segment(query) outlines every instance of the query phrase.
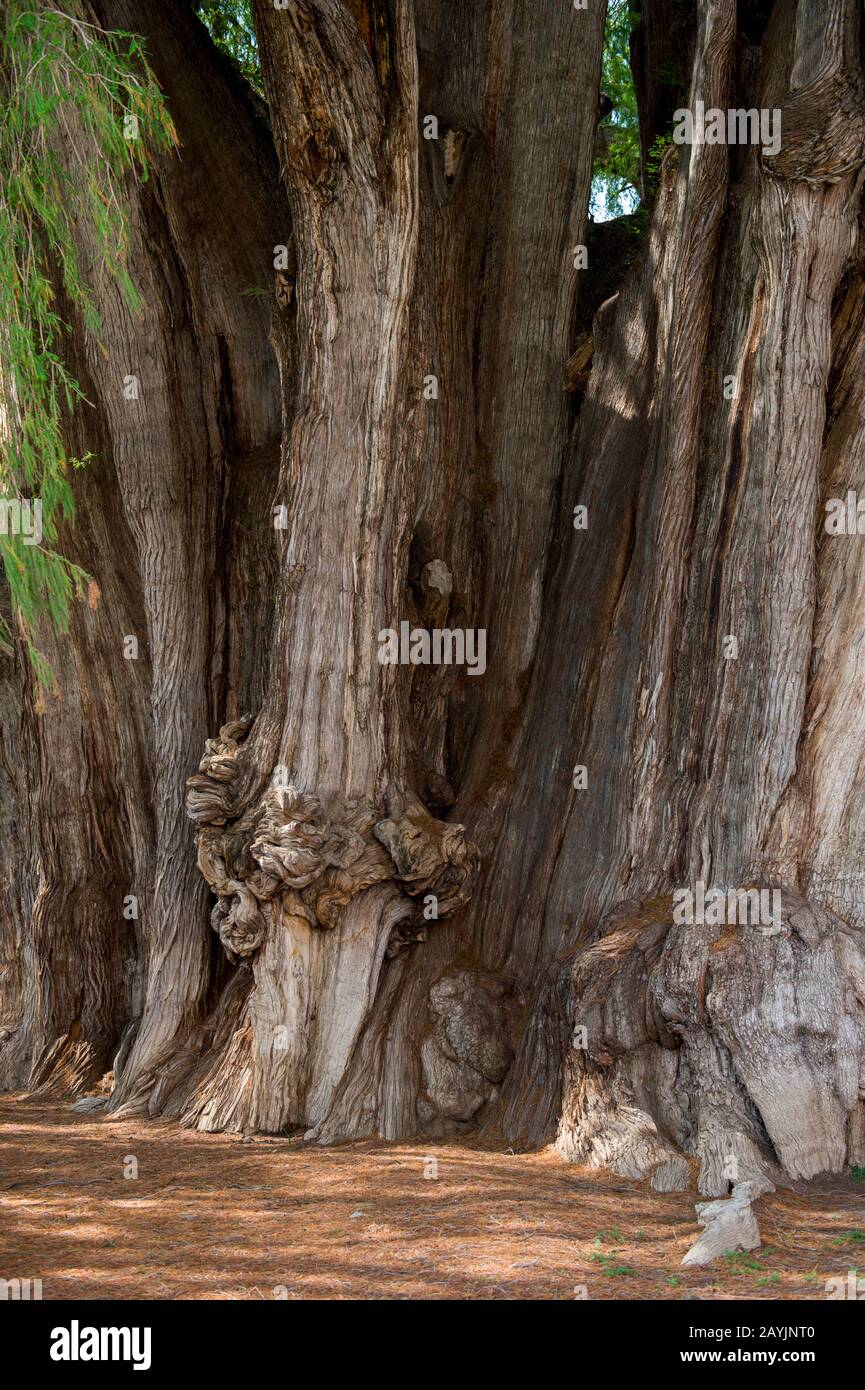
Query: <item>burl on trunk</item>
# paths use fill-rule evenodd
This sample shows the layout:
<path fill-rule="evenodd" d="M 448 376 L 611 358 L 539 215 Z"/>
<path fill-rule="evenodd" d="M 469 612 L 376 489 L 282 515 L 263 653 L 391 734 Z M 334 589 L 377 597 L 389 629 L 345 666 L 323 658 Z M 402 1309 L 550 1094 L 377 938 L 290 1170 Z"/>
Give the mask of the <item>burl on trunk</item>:
<path fill-rule="evenodd" d="M 186 8 L 169 26 L 156 3 L 93 6 L 103 24 L 142 29 L 184 145 L 131 207 L 146 317 L 133 327 L 108 297 L 109 361 L 72 335 L 97 410 L 74 426 L 106 456 L 81 487 L 82 523 L 69 540 L 104 596 L 52 649 L 66 694 L 56 718 L 35 719 L 23 663 L 5 671 L 0 706 L 11 802 L 31 814 L 0 820 L 4 850 L 17 865 L 3 885 L 3 1081 L 79 1092 L 114 1064 L 112 1110 L 174 1115 L 203 1129 L 303 1130 L 319 1140 L 486 1127 L 669 1188 L 697 1177 L 704 1193 L 865 1162 L 865 690 L 862 537 L 826 530 L 827 503 L 865 491 L 865 135 L 860 6 L 853 0 L 645 2 L 632 39 L 646 207 L 623 228 L 586 230 L 604 37 L 604 8 L 514 0 L 305 0 L 253 4 L 267 107 L 251 96 Z M 669 140 L 672 109 L 769 114 L 778 144 Z M 382 661 L 382 637 L 405 624 L 422 633 L 484 635 L 484 664 Z M 114 382 L 139 362 L 145 389 L 137 415 L 119 404 Z M 117 647 L 130 630 L 142 634 L 146 661 L 118 670 Z M 142 915 L 125 938 L 121 903 L 133 893 Z M 658 136 L 669 144 L 654 182 L 649 163 Z M 684 77 L 664 78 L 674 50 Z"/>

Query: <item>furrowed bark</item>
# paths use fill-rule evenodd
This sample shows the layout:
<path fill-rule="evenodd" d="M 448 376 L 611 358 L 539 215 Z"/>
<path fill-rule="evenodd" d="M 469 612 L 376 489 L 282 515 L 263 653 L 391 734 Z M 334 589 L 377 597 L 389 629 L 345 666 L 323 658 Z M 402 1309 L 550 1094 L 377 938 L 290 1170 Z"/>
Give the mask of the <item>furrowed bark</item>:
<path fill-rule="evenodd" d="M 696 1179 L 709 1195 L 864 1161 L 865 963 L 860 831 L 863 595 L 857 539 L 824 530 L 826 504 L 864 488 L 862 180 L 865 164 L 860 7 L 851 0 L 644 2 L 632 45 L 644 168 L 677 103 L 781 112 L 781 149 L 696 142 L 665 154 L 647 231 L 586 232 L 605 15 L 518 0 L 454 7 L 421 0 L 318 0 L 254 5 L 272 140 L 188 15 L 170 30 L 157 7 L 105 2 L 104 21 L 145 30 L 185 146 L 132 205 L 146 318 L 135 328 L 102 286 L 110 360 L 77 343 L 97 414 L 80 439 L 99 438 L 111 465 L 84 480 L 75 555 L 98 575 L 103 597 L 51 651 L 75 693 L 50 724 L 25 707 L 20 663 L 3 672 L 0 713 L 6 779 L 34 814 L 0 821 L 4 843 L 35 862 L 4 877 L 2 1053 L 8 1084 L 90 1086 L 125 1034 L 111 1106 L 166 1114 L 207 1130 L 303 1130 L 320 1142 L 367 1134 L 453 1133 L 473 1124 L 668 1188 Z M 410 625 L 486 632 L 486 671 L 382 662 L 382 632 Z M 677 894 L 700 883 L 782 902 L 767 926 L 678 920 Z M 138 932 L 118 934 L 115 905 L 126 884 L 142 885 Z M 142 359 L 143 401 L 130 413 L 114 383 Z M 128 631 L 146 633 L 144 660 L 132 672 L 112 654 Z M 276 246 L 291 246 L 272 304 L 243 291 L 271 279 Z M 577 304 L 577 247 L 590 244 L 586 296 Z"/>
<path fill-rule="evenodd" d="M 406 315 L 415 271 L 417 206 L 417 80 L 412 15 L 407 4 L 356 15 L 338 3 L 257 12 L 274 130 L 291 203 L 297 259 L 297 331 L 306 350 L 298 354 L 293 417 L 287 422 L 280 489 L 289 522 L 280 557 L 277 628 L 264 707 L 247 739 L 247 724 L 225 727 L 190 783 L 189 812 L 198 825 L 199 863 L 218 899 L 213 921 L 229 951 L 251 961 L 251 990 L 222 1057 L 206 1059 L 183 1113 L 201 1128 L 315 1126 L 325 1119 L 375 995 L 393 928 L 413 915 L 411 897 L 434 891 L 443 915 L 466 899 L 475 867 L 475 853 L 459 827 L 434 820 L 406 779 L 406 752 L 394 672 L 376 660 L 379 630 L 395 624 L 416 482 L 404 465 Z M 236 1084 L 241 1069 L 248 1080 L 239 1098 Z"/>
<path fill-rule="evenodd" d="M 248 219 L 259 220 L 269 243 L 289 239 L 288 213 L 276 183 L 275 162 L 251 109 L 191 14 L 168 19 L 160 6 L 103 5 L 90 17 L 110 27 L 143 28 L 183 143 L 182 157 L 167 157 L 150 183 L 130 194 L 131 274 L 144 298 L 144 310 L 134 318 L 81 245 L 103 324 L 104 350 L 76 329 L 67 351 L 93 409 L 82 408 L 70 433 L 70 455 L 92 450 L 97 458 L 77 483 L 79 521 L 63 539 L 68 554 L 95 576 L 90 605 L 76 610 L 68 639 L 40 638 L 57 676 L 57 696 L 41 714 L 25 667 L 14 698 L 27 739 L 27 788 L 30 892 L 16 921 L 31 973 L 11 1049 L 17 1081 L 28 1067 L 30 1085 L 76 1092 L 100 1079 L 123 1036 L 139 1038 L 113 1103 L 128 1102 L 132 1082 L 199 1017 L 210 989 L 211 949 L 206 900 L 185 810 L 185 778 L 198 762 L 200 741 L 213 721 L 260 696 L 261 658 L 237 654 L 245 620 L 233 617 L 226 589 L 231 581 L 267 607 L 267 561 L 261 562 L 256 531 L 267 533 L 278 449 L 279 399 L 276 369 L 267 339 L 272 309 L 244 293 L 272 276 L 272 258 L 248 240 Z M 138 642 L 137 659 L 126 659 L 129 636 Z M 123 392 L 134 376 L 137 399 Z"/>
<path fill-rule="evenodd" d="M 694 883 L 784 888 L 783 937 L 727 953 L 696 927 L 680 973 L 692 1005 L 649 983 L 663 1022 L 641 1037 L 641 984 L 620 1011 L 628 1027 L 592 1026 L 584 985 L 572 985 L 567 967 L 551 967 L 541 1012 L 565 989 L 568 1028 L 587 1027 L 589 1040 L 568 1046 L 564 1117 L 558 1131 L 561 1149 L 587 1161 L 614 1161 L 632 1175 L 656 1169 L 663 1185 L 685 1176 L 668 1166 L 670 1140 L 700 1160 L 703 1191 L 726 1192 L 732 1166 L 762 1162 L 765 1170 L 807 1176 L 854 1161 L 861 1124 L 861 909 L 854 889 L 795 908 L 808 874 L 808 844 L 790 810 L 799 778 L 809 687 L 815 676 L 814 633 L 839 621 L 838 606 L 818 615 L 818 561 L 834 570 L 846 558 L 814 541 L 823 520 L 817 503 L 832 352 L 830 311 L 857 244 L 861 175 L 842 148 L 831 174 L 815 155 L 806 181 L 795 126 L 775 166 L 756 151 L 730 151 L 736 182 L 725 196 L 723 168 L 710 178 L 714 212 L 701 209 L 700 174 L 707 157 L 726 161 L 726 150 L 684 147 L 677 173 L 670 164 L 655 216 L 667 242 L 683 229 L 677 274 L 654 268 L 635 305 L 639 323 L 652 322 L 651 304 L 673 309 L 651 356 L 657 366 L 643 418 L 657 419 L 636 500 L 633 547 L 600 664 L 593 718 L 571 744 L 595 784 L 590 825 L 576 800 L 544 898 L 548 923 L 572 909 L 578 971 L 588 970 L 600 922 L 615 906 L 643 949 L 654 948 L 657 895 Z M 826 16 L 799 5 L 793 31 L 777 6 L 753 104 L 786 110 L 794 88 L 845 80 L 845 54 L 857 49 L 856 8 L 840 3 L 829 18 L 835 46 L 818 43 Z M 633 372 L 622 367 L 639 348 L 632 282 L 620 294 L 610 337 L 599 332 L 580 445 L 590 489 L 599 428 L 624 440 Z M 698 38 L 692 99 L 723 108 L 734 105 L 728 70 L 707 65 L 724 51 L 713 25 L 732 37 L 732 7 L 708 5 Z M 556 1090 L 543 1028 L 535 1020 L 509 1084 L 507 1126 L 524 1134 L 524 1095 Z M 753 1039 L 725 1024 L 725 988 L 768 1034 L 755 1077 Z M 839 809 L 830 822 L 831 857 L 842 879 L 858 877 Z M 769 981 L 800 970 L 814 991 L 789 992 L 773 1005 Z M 837 795 L 839 750 L 825 742 L 822 786 Z M 557 1125 L 553 1101 L 534 1120 L 528 1136 L 536 1143 Z M 674 929 L 649 980 L 659 982 L 678 948 Z M 727 638 L 738 643 L 738 659 L 725 660 Z M 689 1071 L 690 1048 L 698 1048 L 702 1065 Z M 632 988 L 614 972 L 609 991 Z M 623 736 L 631 756 L 610 756 Z M 845 921 L 823 916 L 837 902 Z M 582 484 L 591 515 L 596 493 Z M 629 1106 L 625 1129 L 612 1117 Z M 688 265 L 688 244 L 703 262 Z M 620 969 L 630 969 L 630 944 Z"/>
<path fill-rule="evenodd" d="M 569 427 L 568 405 L 559 388 L 567 350 L 575 290 L 574 249 L 586 217 L 591 141 L 585 138 L 575 184 L 567 112 L 588 132 L 594 129 L 601 40 L 600 16 L 545 15 L 538 33 L 536 15 L 519 6 L 474 13 L 457 45 L 463 64 L 442 63 L 454 41 L 438 10 L 418 10 L 422 118 L 438 113 L 440 142 L 422 140 L 420 248 L 412 320 L 412 425 L 420 489 L 409 561 L 408 609 L 432 625 L 423 572 L 437 560 L 452 579 L 447 623 L 485 626 L 501 651 L 483 681 L 439 679 L 440 673 L 415 673 L 408 697 L 415 785 L 432 804 L 450 810 L 477 840 L 485 804 L 503 769 L 508 734 L 537 635 L 537 609 L 555 481 Z M 418 1093 L 423 1067 L 416 1049 L 432 986 L 460 946 L 444 924 L 433 928 L 423 946 L 392 959 L 333 1108 L 318 1133 L 321 1138 L 380 1130 L 391 1135 L 416 1128 L 419 1108 L 433 1122 L 436 1106 Z M 562 81 L 560 105 L 543 99 L 538 81 L 554 52 Z M 441 401 L 425 408 L 417 399 L 427 372 L 440 375 Z M 488 1101 L 499 1078 L 476 1073 L 468 1058 L 469 1088 Z M 549 480 L 527 494 L 518 481 L 540 466 Z M 468 1010 L 489 1015 L 482 976 Z M 489 207 L 484 260 L 476 220 L 477 207 Z M 542 398 L 524 371 L 527 358 L 545 385 Z M 466 478 L 462 451 L 471 447 L 475 464 Z M 549 162 L 536 159 L 539 125 Z M 559 451 L 544 443 L 554 421 Z M 517 514 L 521 519 L 521 545 L 513 542 Z M 479 62 L 485 79 L 479 87 L 472 77 Z M 505 123 L 502 116 L 512 100 L 518 109 Z M 437 1067 L 428 1047 L 427 1073 Z M 495 813 L 503 814 L 501 785 Z M 474 774 L 468 759 L 478 749 Z"/>

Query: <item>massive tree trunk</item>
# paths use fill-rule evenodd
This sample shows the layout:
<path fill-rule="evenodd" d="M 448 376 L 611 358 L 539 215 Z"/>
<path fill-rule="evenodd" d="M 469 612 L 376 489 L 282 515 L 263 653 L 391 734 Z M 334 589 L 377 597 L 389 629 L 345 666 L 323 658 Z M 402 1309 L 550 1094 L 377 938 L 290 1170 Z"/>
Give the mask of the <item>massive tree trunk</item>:
<path fill-rule="evenodd" d="M 780 110 L 781 150 L 700 142 L 670 147 L 644 234 L 586 235 L 605 9 L 500 0 L 454 7 L 432 0 L 301 0 L 284 10 L 256 0 L 267 119 L 185 9 L 166 24 L 160 6 L 103 0 L 100 22 L 144 32 L 183 146 L 130 202 L 145 317 L 132 324 L 103 285 L 100 304 L 112 331 L 107 362 L 79 332 L 68 346 L 97 406 L 74 425 L 99 458 L 83 484 L 69 550 L 96 576 L 102 596 L 51 649 L 61 696 L 40 715 L 23 661 L 9 664 L 0 703 L 9 811 L 4 813 L 2 1081 L 77 1093 L 114 1065 L 112 1109 L 175 1116 L 202 1129 L 303 1129 L 318 1140 L 495 1125 L 514 1143 L 556 1142 L 563 1156 L 680 1186 L 694 1157 L 703 1191 L 721 1193 L 734 1178 L 805 1176 L 863 1159 L 865 1140 L 865 887 L 859 819 L 865 698 L 859 631 L 865 612 L 858 537 L 825 531 L 826 501 L 865 487 L 865 278 L 861 218 L 865 139 L 860 8 L 856 0 L 700 0 L 695 17 L 670 0 L 645 0 L 633 44 L 644 162 L 676 106 Z M 486 668 L 381 662 L 383 632 L 411 627 L 486 633 Z M 699 886 L 780 894 L 770 921 L 681 921 L 674 904 Z M 127 372 L 141 378 L 137 409 L 117 389 Z M 141 660 L 123 661 L 123 636 L 139 634 Z M 674 49 L 682 76 L 662 85 Z M 579 338 L 580 378 L 565 369 Z"/>
<path fill-rule="evenodd" d="M 57 677 L 56 698 L 41 699 L 22 660 L 4 674 L 4 746 L 18 792 L 3 864 L 17 906 L 4 917 L 4 940 L 11 964 L 26 958 L 24 991 L 3 993 L 7 1017 L 1 1074 L 8 1083 L 74 1090 L 101 1078 L 128 1027 L 141 1021 L 141 1037 L 185 1042 L 212 989 L 212 952 L 206 931 L 207 890 L 197 869 L 185 804 L 185 780 L 213 723 L 261 698 L 275 561 L 259 537 L 267 532 L 281 430 L 278 371 L 267 338 L 274 309 L 244 292 L 272 278 L 272 257 L 247 235 L 252 221 L 269 243 L 287 238 L 290 223 L 266 129 L 196 19 L 181 12 L 170 19 L 157 0 L 143 6 L 108 2 L 89 14 L 106 25 L 146 31 L 150 54 L 181 131 L 184 156 L 164 161 L 157 176 L 130 197 L 131 272 L 145 303 L 134 318 L 84 242 L 80 248 L 104 326 L 105 353 L 78 328 L 64 348 L 92 406 L 77 415 L 68 453 L 97 455 L 78 486 L 78 521 L 63 538 L 64 550 L 95 577 L 90 604 L 76 611 L 69 638 L 39 634 Z M 213 122 L 213 101 L 226 119 Z"/>

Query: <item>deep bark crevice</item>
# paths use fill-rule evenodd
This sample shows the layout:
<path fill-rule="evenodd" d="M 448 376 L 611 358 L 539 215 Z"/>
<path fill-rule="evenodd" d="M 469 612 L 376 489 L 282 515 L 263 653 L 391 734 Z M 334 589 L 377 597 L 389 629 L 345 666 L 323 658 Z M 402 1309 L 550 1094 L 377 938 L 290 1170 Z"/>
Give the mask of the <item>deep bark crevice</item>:
<path fill-rule="evenodd" d="M 203 1130 L 296 1130 L 321 1143 L 366 1134 L 486 1132 L 675 1188 L 691 1178 L 713 1195 L 739 1180 L 778 1181 L 862 1161 L 865 1036 L 863 777 L 856 752 L 865 729 L 858 637 L 865 591 L 855 538 L 826 534 L 825 504 L 865 485 L 862 182 L 865 155 L 859 6 L 645 0 L 632 45 L 643 167 L 678 106 L 765 105 L 783 112 L 781 152 L 698 143 L 668 149 L 640 215 L 587 227 L 605 16 L 516 0 L 447 8 L 432 0 L 300 0 L 286 11 L 254 3 L 269 121 L 185 6 L 169 19 L 156 1 L 102 0 L 92 8 L 104 23 L 143 31 L 184 145 L 130 201 L 134 275 L 146 307 L 133 324 L 113 287 L 98 281 L 108 358 L 75 325 L 69 350 L 96 408 L 69 423 L 70 448 L 99 454 L 79 488 L 79 520 L 63 540 L 100 586 L 64 640 L 46 635 L 62 694 L 39 715 L 20 650 L 0 668 L 0 765 L 13 810 L 0 813 L 0 841 L 11 866 L 0 879 L 0 1078 L 73 1095 L 113 1072 L 112 1111 L 171 1116 Z M 676 921 L 673 895 L 697 884 L 781 891 L 786 906 L 778 932 Z M 485 633 L 486 670 L 381 661 L 381 634 L 401 625 Z M 137 402 L 117 389 L 129 372 L 141 379 Z"/>

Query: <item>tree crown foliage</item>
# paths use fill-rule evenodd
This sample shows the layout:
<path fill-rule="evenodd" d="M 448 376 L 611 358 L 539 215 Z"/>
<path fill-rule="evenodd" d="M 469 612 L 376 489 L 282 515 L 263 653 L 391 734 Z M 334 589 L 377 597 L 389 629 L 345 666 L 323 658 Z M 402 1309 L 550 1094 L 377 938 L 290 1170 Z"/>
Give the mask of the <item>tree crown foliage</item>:
<path fill-rule="evenodd" d="M 630 61 L 630 34 L 638 18 L 627 0 L 609 0 L 603 48 L 601 90 L 612 102 L 612 109 L 602 122 L 608 136 L 605 152 L 597 154 L 594 167 L 590 210 L 594 216 L 609 217 L 633 212 L 639 200 L 639 194 L 634 181 L 640 166 L 639 123 L 636 96 Z"/>
<path fill-rule="evenodd" d="M 231 58 L 251 85 L 261 94 L 262 88 L 259 50 L 252 17 L 250 0 L 199 0 L 197 11 L 208 30 L 216 46 Z"/>

